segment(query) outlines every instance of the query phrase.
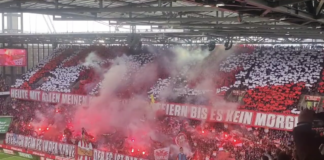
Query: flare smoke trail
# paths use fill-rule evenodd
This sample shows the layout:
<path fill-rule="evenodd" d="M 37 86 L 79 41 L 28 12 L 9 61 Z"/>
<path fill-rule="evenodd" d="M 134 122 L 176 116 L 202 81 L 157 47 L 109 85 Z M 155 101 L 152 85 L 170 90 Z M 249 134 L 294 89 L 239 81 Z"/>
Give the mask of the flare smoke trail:
<path fill-rule="evenodd" d="M 143 136 L 148 134 L 149 128 L 148 129 L 149 124 L 142 123 L 144 116 L 150 114 L 146 109 L 145 105 L 148 105 L 144 96 L 137 95 L 132 99 L 128 102 L 127 108 L 120 104 L 121 100 L 116 94 L 119 88 L 124 86 L 124 78 L 130 69 L 127 63 L 128 61 L 128 57 L 124 55 L 124 56 L 115 58 L 110 69 L 104 74 L 104 78 L 102 82 L 102 87 L 100 91 L 100 96 L 96 97 L 92 99 L 87 110 L 81 109 L 77 110 L 74 120 L 74 128 L 80 128 L 84 127 L 91 133 L 95 133 L 95 134 L 111 132 L 111 131 L 118 130 L 126 137 L 131 137 L 135 139 L 145 139 L 141 137 L 137 137 L 137 135 Z M 151 76 L 155 74 L 143 75 L 146 73 L 137 72 L 133 82 L 136 83 L 142 83 L 143 77 Z M 154 72 L 149 69 L 146 69 L 146 72 Z M 152 117 L 151 115 L 146 117 Z"/>
<path fill-rule="evenodd" d="M 98 63 L 96 63 L 102 61 L 102 59 L 98 56 L 97 56 L 95 52 L 91 52 L 85 59 L 85 63 L 82 64 L 85 66 L 92 66 L 99 67 Z"/>
<path fill-rule="evenodd" d="M 44 136 L 45 137 L 52 138 L 58 135 L 62 135 L 60 134 L 60 130 L 62 130 L 66 127 L 66 123 L 64 115 L 60 114 L 54 114 L 57 107 L 58 108 L 62 106 L 59 104 L 58 103 L 55 107 L 50 105 L 46 104 L 46 106 L 38 106 L 43 108 L 40 108 L 40 110 L 36 110 L 35 113 L 35 118 L 31 120 L 30 124 L 35 130 L 37 134 L 43 134 Z M 45 110 L 43 109 L 46 108 Z"/>

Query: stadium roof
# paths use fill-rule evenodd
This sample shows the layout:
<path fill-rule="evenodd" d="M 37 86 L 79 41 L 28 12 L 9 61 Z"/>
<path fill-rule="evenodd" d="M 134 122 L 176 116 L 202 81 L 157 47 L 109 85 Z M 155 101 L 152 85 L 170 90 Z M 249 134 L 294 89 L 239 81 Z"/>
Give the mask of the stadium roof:
<path fill-rule="evenodd" d="M 74 33 L 64 34 L 66 33 L 59 34 L 8 34 L 0 35 L 0 43 L 7 43 L 9 42 L 14 44 L 23 43 L 31 43 L 35 44 L 40 43 L 49 44 L 53 43 L 68 44 L 127 44 L 127 37 L 130 33 Z M 196 44 L 207 44 L 212 40 L 219 44 L 224 44 L 227 40 L 227 38 L 222 36 L 214 37 L 209 37 L 203 34 L 199 33 L 174 32 L 162 33 L 157 33 L 147 32 L 145 33 L 140 33 L 142 42 L 145 44 L 189 44 L 187 45 Z M 324 40 L 320 40 L 297 38 L 291 38 L 251 37 L 236 36 L 232 38 L 233 42 L 237 44 L 301 44 L 301 43 L 305 44 L 324 43 Z"/>
<path fill-rule="evenodd" d="M 291 38 L 304 39 L 308 38 L 315 39 L 323 39 L 322 30 L 324 27 L 324 15 L 322 11 L 324 0 L 190 0 L 91 0 L 0 0 L 0 11 L 5 13 L 12 12 L 34 13 L 52 15 L 54 20 L 61 21 L 116 21 L 116 25 L 151 25 L 163 29 L 184 29 L 185 33 L 172 33 L 162 34 L 166 37 L 179 37 L 187 35 L 191 38 L 204 36 L 207 37 L 250 37 L 285 38 Z M 161 33 L 149 33 L 155 37 L 161 37 Z"/>

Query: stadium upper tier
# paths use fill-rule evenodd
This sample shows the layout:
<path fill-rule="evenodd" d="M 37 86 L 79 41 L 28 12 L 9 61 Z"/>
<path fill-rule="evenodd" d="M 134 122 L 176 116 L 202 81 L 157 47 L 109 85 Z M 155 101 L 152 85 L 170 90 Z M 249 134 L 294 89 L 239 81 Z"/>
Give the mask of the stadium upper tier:
<path fill-rule="evenodd" d="M 94 95 L 98 94 L 108 71 L 115 65 L 125 66 L 128 71 L 119 73 L 123 75 L 124 84 L 116 90 L 117 95 L 123 98 L 129 98 L 135 94 L 151 96 L 158 100 L 164 100 L 180 102 L 187 102 L 184 97 L 191 97 L 190 103 L 206 104 L 210 103 L 210 98 L 202 99 L 204 94 L 229 94 L 231 90 L 247 90 L 243 100 L 242 108 L 263 111 L 275 111 L 280 112 L 294 109 L 302 94 L 324 92 L 323 61 L 324 55 L 322 51 L 316 49 L 288 47 L 258 47 L 253 49 L 240 46 L 229 52 L 222 52 L 217 49 L 211 53 L 197 49 L 190 49 L 176 48 L 172 49 L 152 48 L 147 48 L 140 52 L 131 51 L 124 47 L 114 47 L 93 46 L 89 47 L 67 47 L 57 49 L 48 57 L 36 67 L 29 71 L 16 81 L 14 88 L 33 89 L 79 94 L 87 94 Z M 171 91 L 173 94 L 164 94 Z"/>

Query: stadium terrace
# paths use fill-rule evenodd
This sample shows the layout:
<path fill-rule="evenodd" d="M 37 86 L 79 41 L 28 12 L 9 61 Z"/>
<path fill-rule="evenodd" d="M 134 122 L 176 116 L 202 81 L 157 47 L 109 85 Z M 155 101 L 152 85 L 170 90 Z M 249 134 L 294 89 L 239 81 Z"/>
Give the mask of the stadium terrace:
<path fill-rule="evenodd" d="M 323 34 L 324 0 L 303 1 L 284 0 L 171 0 L 144 0 L 138 1 L 114 0 L 49 0 L 27 1 L 7 0 L 0 2 L 0 116 L 0 159 L 83 160 L 262 160 L 299 160 L 303 159 L 318 160 L 324 159 L 324 119 L 324 45 Z"/>
<path fill-rule="evenodd" d="M 104 58 L 96 58 L 95 62 L 85 68 L 83 58 L 101 55 L 98 50 L 109 50 L 113 48 L 98 47 L 80 48 L 81 51 L 66 57 L 68 60 L 60 60 L 65 49 L 60 47 L 53 56 L 40 66 L 48 64 L 59 64 L 60 70 L 53 68 L 49 71 L 53 76 L 44 77 L 36 72 L 29 76 L 24 77 L 12 86 L 10 93 L 10 103 L 14 106 L 18 106 L 28 103 L 24 107 L 28 112 L 36 114 L 36 118 L 31 120 L 19 114 L 17 116 L 23 117 L 24 122 L 20 120 L 14 120 L 9 132 L 18 133 L 21 140 L 16 140 L 13 136 L 6 140 L 8 144 L 15 148 L 26 148 L 26 145 L 38 144 L 38 154 L 49 154 L 44 145 L 57 143 L 58 150 L 52 153 L 57 156 L 62 156 L 59 151 L 60 144 L 65 144 L 74 148 L 74 152 L 66 152 L 68 157 L 75 157 L 79 155 L 76 149 L 83 145 L 93 150 L 92 156 L 99 159 L 103 157 L 107 158 L 118 155 L 109 155 L 114 147 L 124 156 L 149 159 L 155 156 L 162 156 L 153 154 L 163 152 L 171 156 L 176 151 L 170 145 L 182 146 L 188 144 L 188 149 L 195 150 L 193 157 L 200 156 L 216 157 L 225 150 L 230 151 L 229 157 L 247 157 L 243 150 L 255 148 L 264 148 L 266 143 L 273 149 L 280 145 L 280 136 L 288 137 L 283 142 L 291 144 L 290 131 L 297 125 L 298 119 L 296 114 L 298 110 L 297 105 L 304 105 L 318 110 L 322 109 L 316 104 L 321 101 L 321 96 L 302 96 L 302 92 L 307 95 L 307 86 L 314 84 L 314 80 L 295 79 L 296 83 L 286 83 L 285 79 L 270 86 L 256 85 L 254 81 L 247 81 L 241 78 L 248 68 L 252 68 L 250 75 L 254 70 L 250 60 L 254 63 L 253 59 L 260 56 L 261 49 L 257 48 L 252 53 L 235 53 L 235 56 L 229 54 L 215 66 L 219 71 L 213 75 L 206 75 L 196 72 L 198 77 L 206 77 L 216 76 L 214 90 L 209 86 L 201 91 L 195 86 L 205 82 L 191 77 L 189 82 L 188 67 L 193 71 L 199 69 L 198 63 L 208 63 L 203 59 L 194 59 L 183 64 L 185 70 L 179 69 L 179 76 L 173 77 L 173 73 L 164 79 L 160 76 L 166 77 L 158 65 L 154 71 L 149 71 L 145 67 L 155 65 L 154 59 L 163 59 L 163 55 L 144 55 L 149 61 L 141 59 L 142 55 L 126 56 L 121 59 L 115 57 L 118 63 L 114 62 L 114 57 Z M 135 88 L 140 85 L 138 78 L 143 76 L 141 70 L 147 70 L 144 75 L 154 75 L 155 83 L 147 82 L 151 86 L 141 86 L 147 89 L 139 90 Z M 78 74 L 69 74 L 70 69 L 64 66 L 77 67 L 80 76 L 92 79 L 92 82 L 85 79 L 70 79 L 75 81 L 64 81 Z M 81 119 L 89 120 L 92 125 L 93 120 L 89 119 L 93 113 L 98 119 L 94 119 L 98 125 L 108 125 L 107 129 L 103 127 L 99 128 L 90 126 Z M 321 52 L 302 48 L 295 55 L 302 54 L 302 57 L 315 56 L 306 52 Z M 281 56 L 280 51 L 286 48 L 262 48 L 274 52 L 273 58 Z M 182 84 L 191 84 L 187 88 L 178 93 L 179 87 L 167 87 L 174 84 L 185 86 Z M 123 121 L 123 117 L 117 115 L 127 116 L 132 122 L 121 125 L 113 123 Z M 217 144 L 210 154 L 200 148 L 204 145 L 213 148 L 213 144 Z M 163 135 L 172 139 L 162 142 L 152 137 Z M 69 83 L 78 85 L 78 88 L 62 89 Z M 148 136 L 151 142 L 147 141 L 147 137 L 140 136 L 144 131 L 154 135 Z M 93 86 L 86 90 L 90 93 L 85 93 L 80 86 Z M 95 72 L 95 67 L 99 67 L 107 72 Z M 132 134 L 122 131 L 125 127 L 131 129 Z M 88 140 L 89 145 L 82 142 L 83 136 Z M 114 88 L 110 88 L 105 83 L 114 83 Z M 301 66 L 311 63 L 300 60 Z M 238 47 L 238 50 L 245 51 L 246 47 Z M 255 105 L 249 103 L 251 99 L 255 99 Z M 99 118 L 106 117 L 107 124 Z M 315 65 L 317 60 L 313 59 L 311 64 Z M 146 130 L 133 128 L 135 125 Z M 159 94 L 169 91 L 173 94 Z M 204 142 L 200 142 L 201 137 L 207 140 Z M 64 75 L 63 79 L 54 75 Z M 197 154 L 198 151 L 204 151 L 202 155 Z M 317 58 L 324 59 L 320 53 Z M 121 76 L 113 74 L 116 70 Z M 324 62 L 318 59 L 318 65 Z M 222 79 L 218 78 L 218 74 L 222 74 Z M 51 116 L 42 116 L 50 112 Z M 171 49 L 175 54 L 178 49 Z M 281 103 L 285 98 L 288 103 Z M 36 139 L 27 140 L 31 136 Z M 223 84 L 224 79 L 230 80 Z M 280 89 L 286 91 L 281 94 Z M 264 139 L 264 135 L 271 138 Z M 121 140 L 125 144 L 118 144 Z M 154 147 L 145 147 L 149 144 Z M 319 77 L 314 73 L 314 78 Z M 32 81 L 33 77 L 39 78 Z M 273 83 L 270 78 L 268 83 Z M 193 103 L 188 103 L 189 98 Z M 241 57 L 235 61 L 235 57 Z M 165 65 L 161 61 L 159 65 Z M 263 99 L 259 99 L 264 93 Z M 62 71 L 66 68 L 68 72 Z M 133 113 L 129 115 L 128 110 Z M 76 59 L 80 56 L 81 60 Z M 68 63 L 77 65 L 72 66 Z M 216 97 L 211 99 L 207 97 Z"/>

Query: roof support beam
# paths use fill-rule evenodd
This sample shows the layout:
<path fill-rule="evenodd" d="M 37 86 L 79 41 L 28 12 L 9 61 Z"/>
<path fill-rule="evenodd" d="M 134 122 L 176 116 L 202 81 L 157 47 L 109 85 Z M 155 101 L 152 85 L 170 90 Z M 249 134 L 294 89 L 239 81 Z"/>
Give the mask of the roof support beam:
<path fill-rule="evenodd" d="M 119 2 L 128 4 L 129 5 L 133 7 L 138 6 L 145 6 L 158 3 L 158 1 L 152 1 L 140 3 L 135 3 L 125 2 L 119 1 Z M 69 3 L 58 3 L 58 6 L 62 7 L 63 9 L 63 7 L 74 8 L 80 8 L 78 9 L 88 8 L 83 6 L 74 5 L 73 1 Z M 54 5 L 55 7 L 55 1 L 53 2 L 42 1 L 36 0 L 29 0 L 23 3 L 36 3 L 43 4 Z M 105 8 L 107 8 L 107 6 L 102 6 Z M 167 1 L 173 1 L 171 0 L 164 0 Z M 111 7 L 114 8 L 120 8 L 118 7 Z M 99 8 L 100 6 L 100 1 L 99 3 Z M 104 0 L 100 0 L 102 1 Z"/>
<path fill-rule="evenodd" d="M 313 21 L 308 21 L 304 23 L 302 23 L 302 25 L 306 25 L 312 22 Z"/>
<path fill-rule="evenodd" d="M 103 21 L 112 21 L 127 22 L 146 21 L 152 21 L 161 22 L 165 21 L 172 22 L 194 22 L 192 21 L 199 22 L 207 21 L 209 22 L 226 21 L 230 22 L 237 21 L 237 17 L 227 17 L 221 18 L 217 17 L 213 18 L 158 18 L 154 17 L 136 18 L 99 18 L 101 17 L 95 18 L 77 18 L 75 17 L 67 18 L 61 17 L 63 18 L 54 18 L 54 20 L 69 21 L 86 21 L 90 20 Z M 263 20 L 266 21 L 271 22 L 275 22 L 273 21 L 269 21 L 268 19 L 264 18 L 244 18 L 244 21 L 255 22 L 259 22 Z"/>
<path fill-rule="evenodd" d="M 286 5 L 298 3 L 303 2 L 308 0 L 279 0 L 275 2 L 269 2 L 269 6 L 274 7 L 285 6 Z"/>
<path fill-rule="evenodd" d="M 146 33 L 142 35 L 143 43 L 155 43 L 159 44 L 178 43 L 187 43 L 182 41 L 191 38 L 202 41 L 198 42 L 193 41 L 192 44 L 207 44 L 209 40 L 202 39 L 207 36 L 210 38 L 214 39 L 221 44 L 227 36 L 233 36 L 233 41 L 236 43 L 260 43 L 260 44 L 264 43 L 268 44 L 270 43 L 279 44 L 277 43 L 283 44 L 287 43 L 290 44 L 295 43 L 300 44 L 303 39 L 300 38 L 310 38 L 314 40 L 311 42 L 302 42 L 303 43 L 324 43 L 323 41 L 316 41 L 317 38 L 322 39 L 319 35 L 312 37 L 307 36 L 309 35 L 298 35 L 299 38 L 296 38 L 296 36 L 286 35 L 272 34 L 266 37 L 272 37 L 270 38 L 266 38 L 266 41 L 258 41 L 263 38 L 259 36 L 264 34 L 254 35 L 258 38 L 251 40 L 250 35 L 245 35 L 245 33 L 234 33 L 220 32 L 222 33 L 215 32 L 211 32 L 203 34 L 201 32 L 189 33 L 180 32 L 176 33 L 150 33 Z M 111 43 L 115 44 L 119 43 L 123 44 L 124 41 L 129 34 L 130 33 L 120 33 L 118 34 L 114 33 L 106 34 L 108 33 L 98 34 L 77 34 L 73 33 L 73 36 L 66 34 L 46 34 L 46 37 L 42 34 L 33 34 L 29 35 L 23 34 L 12 34 L 0 35 L 0 43 L 3 42 L 4 43 L 9 41 L 13 43 L 50 43 L 55 42 L 67 44 L 67 43 L 72 44 L 77 40 L 88 40 L 84 43 L 90 44 L 91 43 L 97 43 L 98 38 L 101 38 L 107 40 L 106 43 Z M 167 37 L 166 41 L 159 41 L 154 39 L 160 35 L 164 35 L 162 36 Z M 283 40 L 279 40 L 276 38 L 295 38 L 295 40 L 291 40 L 287 39 Z M 178 37 L 178 39 L 174 40 L 173 37 Z M 240 40 L 243 38 L 245 40 Z M 24 40 L 28 39 L 28 41 Z M 272 40 L 270 39 L 275 38 Z M 115 41 L 120 40 L 122 41 Z"/>
<path fill-rule="evenodd" d="M 268 9 L 264 11 L 260 16 L 263 17 L 271 11 L 271 10 Z"/>
<path fill-rule="evenodd" d="M 19 3 L 15 1 L 7 1 L 9 2 L 5 2 L 0 4 L 0 8 L 5 7 L 7 7 L 14 4 L 15 4 Z"/>
<path fill-rule="evenodd" d="M 78 8 L 71 8 L 51 9 L 26 9 L 6 8 L 1 8 L 2 11 L 7 12 L 35 12 L 44 13 L 48 12 L 53 13 L 58 13 L 67 12 L 65 13 L 74 12 L 79 13 L 81 12 L 86 13 L 84 12 L 97 13 L 122 12 L 154 12 L 158 11 L 169 12 L 189 12 L 187 11 L 194 12 L 206 12 L 217 11 L 217 8 L 211 7 L 204 7 L 196 6 L 194 7 L 126 7 L 106 8 L 82 8 L 82 11 Z"/>
<path fill-rule="evenodd" d="M 266 33 L 252 33 L 234 32 L 225 32 L 218 31 L 214 32 L 207 32 L 210 33 L 214 33 L 216 35 L 222 36 L 220 35 L 227 36 L 257 36 L 271 38 L 271 37 L 286 38 L 307 38 L 322 39 L 322 35 L 316 34 L 307 34 L 309 35 L 304 34 L 300 35 L 302 34 L 297 35 L 299 34 L 280 34 L 270 33 L 272 34 Z M 204 33 L 206 33 L 205 31 Z"/>
<path fill-rule="evenodd" d="M 246 33 L 251 33 L 256 34 L 260 33 L 261 34 L 272 33 L 281 34 L 285 35 L 286 33 L 293 34 L 293 33 L 300 34 L 304 34 L 308 33 L 319 34 L 322 32 L 318 30 L 314 30 L 296 29 L 279 29 L 281 30 L 273 29 L 253 29 L 253 30 L 237 28 L 238 29 L 223 29 L 219 28 L 211 29 L 200 29 L 192 28 L 192 30 L 207 31 L 212 32 L 210 31 L 225 32 L 229 32 Z"/>
<path fill-rule="evenodd" d="M 193 27 L 207 27 L 205 28 L 214 27 L 218 27 L 239 28 L 288 28 L 290 29 L 295 28 L 293 29 L 298 28 L 303 29 L 301 28 L 307 29 L 308 28 L 312 29 L 314 27 L 305 26 L 287 25 L 276 25 L 270 24 L 266 25 L 250 24 L 225 24 L 207 23 L 188 24 L 176 23 L 148 23 L 131 22 L 127 24 L 129 24 L 143 26 L 151 25 L 164 26 L 174 26 Z M 126 23 L 125 25 L 127 25 Z"/>
<path fill-rule="evenodd" d="M 316 22 L 324 24 L 324 20 L 322 19 L 315 19 L 314 16 L 306 13 L 300 12 L 297 14 L 296 15 L 295 10 L 289 8 L 283 7 L 279 7 L 273 8 L 268 5 L 267 2 L 259 0 L 245 0 L 246 3 L 250 5 L 256 6 L 260 8 L 262 8 L 266 10 L 269 9 L 274 12 L 278 12 L 288 14 L 292 16 L 297 17 L 303 19 L 305 19 L 309 21 Z"/>
<path fill-rule="evenodd" d="M 59 4 L 58 0 L 55 0 L 55 9 L 58 9 L 58 4 Z"/>
<path fill-rule="evenodd" d="M 207 26 L 211 27 L 209 26 L 220 27 L 246 27 L 263 28 L 308 28 L 305 26 L 300 26 L 284 25 L 265 25 L 249 24 L 207 24 L 201 23 L 203 24 L 180 24 L 180 26 Z M 166 24 L 169 25 L 173 25 L 171 24 Z M 155 25 L 160 25 L 158 24 L 157 24 Z"/>
<path fill-rule="evenodd" d="M 60 4 L 58 0 L 54 0 L 54 2 L 41 1 L 37 0 L 28 0 L 28 2 L 23 2 L 26 3 L 37 3 L 41 4 L 54 5 L 55 9 L 67 7 L 68 8 L 74 8 L 83 9 L 88 7 L 73 5 L 71 3 L 65 4 L 61 3 Z M 59 15 L 73 17 L 84 18 L 82 17 L 89 18 L 96 17 L 90 14 L 75 13 L 62 13 L 58 14 L 46 13 L 30 12 L 30 13 L 41 14 L 55 15 Z M 151 5 L 156 3 L 159 1 L 149 1 L 151 2 L 146 2 L 138 4 L 130 4 L 132 7 L 141 6 Z M 115 8 L 121 8 L 119 7 L 112 7 Z M 164 0 L 167 1 L 172 1 L 170 0 Z M 1 8 L 0 6 L 0 10 L 2 10 Z"/>
<path fill-rule="evenodd" d="M 324 2 L 324 0 L 320 0 L 320 3 L 319 1 L 318 5 L 316 9 L 316 13 L 315 17 L 319 17 L 317 16 L 319 15 L 323 8 Z"/>
<path fill-rule="evenodd" d="M 73 38 L 96 38 L 101 37 L 115 37 L 117 38 L 124 37 L 126 38 L 129 33 L 100 33 L 96 34 L 88 33 L 76 33 L 62 34 L 59 33 L 55 34 L 45 34 L 46 35 L 45 37 L 48 38 L 64 38 L 68 37 Z M 167 36 L 172 36 L 172 35 L 176 37 L 178 36 L 193 37 L 191 36 L 198 37 L 205 37 L 205 35 L 201 34 L 199 30 L 198 32 L 180 32 L 160 33 L 144 32 L 140 34 L 144 37 L 154 37 L 159 34 Z M 30 39 L 32 38 L 43 39 L 44 37 L 44 34 L 3 34 L 1 36 L 0 34 L 0 38 L 5 38 L 16 37 L 20 39 Z M 238 33 L 245 34 L 250 34 L 242 31 L 240 32 L 234 32 L 231 35 Z M 223 31 L 217 30 L 213 30 L 210 32 L 215 32 L 215 34 L 216 34 Z M 298 35 L 302 36 L 306 36 L 309 34 L 295 34 Z M 265 34 L 269 34 L 267 33 L 255 33 L 260 35 Z M 285 35 L 278 34 L 274 34 L 274 35 L 278 35 L 285 36 Z M 322 35 L 317 34 L 318 37 L 322 37 Z M 311 37 L 314 34 L 310 34 Z M 230 32 L 225 32 L 228 33 L 232 33 Z"/>
<path fill-rule="evenodd" d="M 99 8 L 103 8 L 103 0 L 99 0 Z"/>

